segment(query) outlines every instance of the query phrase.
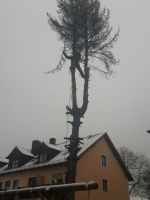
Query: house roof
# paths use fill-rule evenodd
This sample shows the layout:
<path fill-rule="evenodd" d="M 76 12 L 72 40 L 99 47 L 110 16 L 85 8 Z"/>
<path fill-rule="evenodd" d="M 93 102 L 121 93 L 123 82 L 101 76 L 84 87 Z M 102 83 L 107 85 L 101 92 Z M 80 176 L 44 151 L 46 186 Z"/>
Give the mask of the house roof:
<path fill-rule="evenodd" d="M 20 147 L 17 147 L 19 151 L 23 154 L 28 156 L 35 157 L 31 152 L 30 150 Z"/>
<path fill-rule="evenodd" d="M 20 147 L 16 146 L 7 157 L 8 158 L 10 158 L 14 151 L 17 150 L 22 154 L 32 157 L 35 157 L 31 152 L 30 150 Z"/>
<path fill-rule="evenodd" d="M 43 144 L 44 144 L 49 148 L 54 149 L 59 151 L 63 150 L 59 147 L 59 145 L 50 144 L 50 143 L 43 142 Z"/>
<path fill-rule="evenodd" d="M 0 169 L 0 174 L 11 173 L 15 172 L 20 171 L 38 168 L 49 167 L 54 165 L 63 164 L 67 161 L 68 154 L 67 151 L 64 146 L 66 145 L 66 142 L 58 144 L 55 145 L 49 144 L 44 143 L 47 145 L 51 145 L 48 147 L 52 148 L 55 147 L 55 149 L 60 150 L 61 150 L 60 153 L 50 160 L 44 163 L 37 163 L 37 157 L 35 157 L 30 161 L 24 165 L 18 168 L 12 169 L 8 169 L 4 170 Z M 103 138 L 104 138 L 107 143 L 111 149 L 120 166 L 125 174 L 129 181 L 132 181 L 133 179 L 125 165 L 120 156 L 118 152 L 113 144 L 110 139 L 107 133 L 101 134 L 103 133 L 98 133 L 100 134 L 91 135 L 87 137 L 84 137 L 82 142 L 84 143 L 81 145 L 81 149 L 78 154 L 78 157 L 80 157 L 85 153 L 96 143 Z M 24 154 L 28 153 L 31 154 L 27 151 L 23 151 L 22 148 L 19 148 L 20 151 Z M 31 155 L 33 156 L 32 153 Z"/>
<path fill-rule="evenodd" d="M 10 161 L 8 159 L 0 157 L 0 162 L 3 163 L 8 163 Z"/>

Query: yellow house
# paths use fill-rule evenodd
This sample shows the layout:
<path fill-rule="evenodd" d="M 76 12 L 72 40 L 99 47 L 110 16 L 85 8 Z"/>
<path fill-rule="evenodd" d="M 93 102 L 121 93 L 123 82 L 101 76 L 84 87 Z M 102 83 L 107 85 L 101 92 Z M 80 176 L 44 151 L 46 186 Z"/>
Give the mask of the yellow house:
<path fill-rule="evenodd" d="M 102 134 L 91 135 L 83 139 L 82 147 L 78 155 L 77 173 L 76 178 L 76 182 L 84 182 L 93 181 L 97 182 L 99 186 L 97 190 L 93 190 L 88 193 L 84 191 L 76 192 L 76 199 L 84 200 L 89 197 L 93 200 L 129 200 L 128 187 L 128 182 L 133 180 L 131 176 L 106 132 Z M 32 147 L 31 151 L 19 147 L 15 147 L 12 151 L 7 157 L 8 160 L 0 161 L 0 186 L 1 190 L 7 190 L 19 188 L 34 187 L 42 185 L 57 184 L 64 183 L 65 178 L 66 166 L 66 161 L 67 153 L 64 147 L 65 143 L 57 144 L 54 138 L 51 138 L 49 144 L 42 142 L 36 140 L 32 142 Z M 0 200 L 2 195 L 0 194 Z"/>

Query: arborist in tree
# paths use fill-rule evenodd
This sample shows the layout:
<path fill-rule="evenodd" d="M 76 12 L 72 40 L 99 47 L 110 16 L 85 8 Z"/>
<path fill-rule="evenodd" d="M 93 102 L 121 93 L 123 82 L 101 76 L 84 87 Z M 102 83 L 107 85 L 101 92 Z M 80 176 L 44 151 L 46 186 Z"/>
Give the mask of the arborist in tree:
<path fill-rule="evenodd" d="M 71 60 L 71 66 L 77 68 L 82 78 L 85 79 L 85 75 L 81 68 L 79 63 L 81 60 L 81 53 L 77 51 L 75 51 L 74 55 L 68 56 L 65 51 L 64 49 L 63 53 L 65 57 L 66 58 Z"/>

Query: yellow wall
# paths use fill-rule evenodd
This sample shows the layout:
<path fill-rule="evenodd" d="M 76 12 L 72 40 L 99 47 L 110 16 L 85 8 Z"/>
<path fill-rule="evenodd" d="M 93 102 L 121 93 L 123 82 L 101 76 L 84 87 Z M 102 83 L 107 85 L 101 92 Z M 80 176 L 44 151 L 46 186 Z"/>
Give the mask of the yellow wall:
<path fill-rule="evenodd" d="M 104 138 L 99 141 L 91 148 L 86 153 L 82 155 L 78 163 L 77 168 L 77 173 L 76 182 L 94 181 L 98 183 L 99 184 L 99 188 L 98 190 L 94 190 L 89 192 L 92 200 L 127 200 L 129 199 L 128 194 L 128 180 L 126 176 L 124 174 L 118 162 L 114 156 L 113 153 L 110 148 L 106 142 Z M 19 179 L 20 181 L 20 187 L 27 187 L 28 185 L 28 178 L 32 176 L 44 176 L 45 178 L 44 184 L 48 184 L 52 183 L 52 174 L 63 172 L 64 174 L 65 170 L 65 167 L 61 166 L 63 167 L 57 167 L 40 169 L 36 169 L 22 172 L 14 174 L 6 175 L 4 176 L 0 175 L 0 181 L 9 180 Z M 78 199 L 83 200 L 88 199 L 88 193 L 84 191 L 85 192 L 77 192 L 76 195 L 76 199 Z M 106 192 L 102 191 L 102 180 L 103 178 L 108 180 L 108 192 Z M 107 167 L 102 167 L 101 162 L 101 155 L 105 155 L 107 158 Z"/>
<path fill-rule="evenodd" d="M 118 162 L 114 156 L 110 148 L 104 139 L 99 140 L 92 149 L 91 147 L 89 151 L 82 156 L 79 163 L 78 162 L 77 172 L 77 176 L 76 181 L 94 181 L 98 183 L 99 185 L 99 189 L 94 191 L 90 191 L 90 195 L 92 196 L 92 200 L 101 200 L 99 199 L 106 200 L 127 200 L 129 199 L 128 192 L 128 181 L 121 168 L 120 167 Z M 106 192 L 102 191 L 102 180 L 103 178 L 108 180 L 108 192 Z M 87 199 L 87 195 L 88 196 L 87 192 L 77 192 L 77 199 Z M 102 167 L 101 162 L 101 155 L 105 155 L 107 158 L 107 167 Z"/>
<path fill-rule="evenodd" d="M 14 180 L 19 179 L 19 187 L 27 187 L 28 185 L 28 181 L 29 177 L 45 176 L 44 177 L 44 184 L 51 184 L 52 182 L 52 174 L 56 174 L 62 172 L 64 173 L 65 172 L 65 168 L 63 167 L 53 167 L 51 168 L 37 169 L 25 171 L 11 174 L 0 176 L 0 182 L 3 181 L 10 180 Z"/>

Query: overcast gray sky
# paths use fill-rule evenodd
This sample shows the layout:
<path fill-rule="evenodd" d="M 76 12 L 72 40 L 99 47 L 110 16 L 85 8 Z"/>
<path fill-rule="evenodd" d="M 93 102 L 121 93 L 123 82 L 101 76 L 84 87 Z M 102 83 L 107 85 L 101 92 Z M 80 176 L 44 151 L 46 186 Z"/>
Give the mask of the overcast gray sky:
<path fill-rule="evenodd" d="M 57 65 L 62 49 L 62 44 L 58 39 L 56 33 L 51 30 L 47 22 L 46 11 L 55 15 L 56 7 L 56 0 L 0 0 L 0 152 L 1 156 L 5 156 L 16 146 L 29 147 L 33 139 L 48 141 L 51 136 L 55 137 L 60 141 L 65 135 L 70 133 L 70 129 L 67 130 L 65 110 L 65 106 L 69 104 L 70 88 L 69 63 L 59 72 L 53 75 L 45 75 L 44 72 L 53 68 Z M 126 146 L 137 151 L 141 151 L 150 157 L 149 147 L 150 143 L 150 135 L 146 134 L 146 130 L 150 128 L 150 57 L 149 53 L 150 37 L 150 11 L 150 0 L 102 0 L 102 5 L 109 8 L 111 12 L 111 22 L 116 31 L 119 25 L 121 30 L 118 42 L 114 49 L 115 54 L 120 60 L 119 65 L 113 67 L 116 72 L 114 77 L 108 80 L 94 72 L 91 77 L 90 86 L 90 101 L 88 110 L 85 116 L 84 123 L 80 131 L 81 136 L 103 132 L 107 132 L 116 146 Z"/>

